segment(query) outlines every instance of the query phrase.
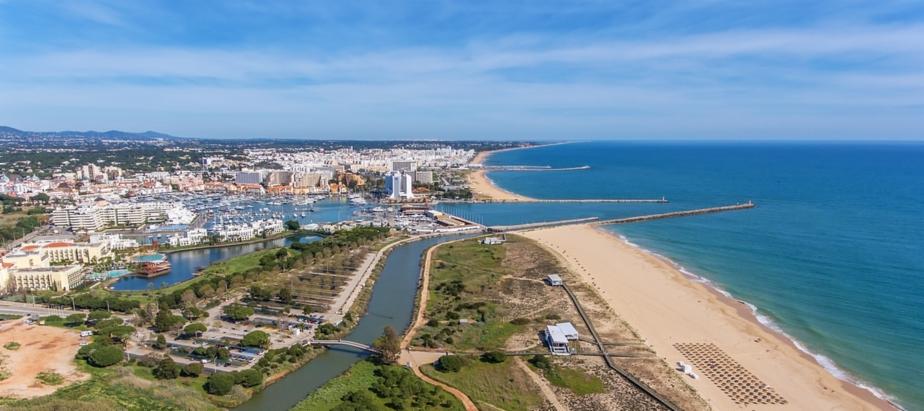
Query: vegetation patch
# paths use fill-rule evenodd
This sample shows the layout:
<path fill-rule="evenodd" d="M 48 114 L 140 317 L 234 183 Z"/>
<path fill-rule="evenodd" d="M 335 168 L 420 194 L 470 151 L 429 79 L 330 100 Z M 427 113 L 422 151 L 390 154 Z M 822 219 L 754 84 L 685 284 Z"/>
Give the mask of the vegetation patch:
<path fill-rule="evenodd" d="M 5 349 L 13 351 L 18 350 L 21 346 L 21 344 L 15 341 L 11 341 L 3 345 Z"/>
<path fill-rule="evenodd" d="M 585 395 L 605 392 L 606 388 L 602 380 L 581 370 L 573 368 L 561 366 L 553 363 L 547 356 L 536 355 L 529 360 L 529 364 L 542 372 L 545 377 L 551 384 L 568 389 L 578 395 Z"/>
<path fill-rule="evenodd" d="M 331 380 L 292 409 L 299 411 L 357 410 L 391 410 L 395 409 L 410 410 L 465 410 L 457 399 L 437 388 L 429 385 L 420 380 L 405 368 L 393 365 L 378 365 L 368 361 L 360 361 L 343 374 Z"/>
<path fill-rule="evenodd" d="M 48 370 L 50 371 L 45 371 L 38 373 L 35 379 L 46 385 L 51 385 L 53 386 L 62 384 L 65 378 L 56 372 Z"/>
<path fill-rule="evenodd" d="M 527 374 L 512 361 L 506 361 L 498 363 L 492 363 L 481 361 L 476 358 L 467 358 L 464 365 L 458 371 L 444 371 L 437 369 L 430 365 L 421 366 L 421 370 L 430 377 L 459 389 L 469 396 L 472 400 L 482 404 L 484 409 L 494 409 L 498 408 L 510 411 L 524 411 L 534 409 L 542 405 L 544 401 L 539 390 Z"/>

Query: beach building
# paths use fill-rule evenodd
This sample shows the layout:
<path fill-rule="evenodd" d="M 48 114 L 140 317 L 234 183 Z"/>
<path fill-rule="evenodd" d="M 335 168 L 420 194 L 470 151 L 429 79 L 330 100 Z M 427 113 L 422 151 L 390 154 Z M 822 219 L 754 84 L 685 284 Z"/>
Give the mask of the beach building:
<path fill-rule="evenodd" d="M 550 351 L 554 355 L 570 355 L 570 350 L 568 344 L 568 339 L 563 331 L 558 326 L 548 325 L 545 331 L 545 339 Z"/>
<path fill-rule="evenodd" d="M 557 323 L 556 326 L 565 336 L 569 340 L 579 340 L 579 334 L 575 327 L 569 322 Z"/>
<path fill-rule="evenodd" d="M 504 243 L 506 241 L 502 238 L 498 237 L 492 237 L 494 236 L 490 237 L 486 237 L 480 240 L 480 243 L 484 245 L 499 245 Z"/>
<path fill-rule="evenodd" d="M 555 274 L 551 274 L 547 276 L 546 281 L 550 286 L 561 286 L 563 285 L 563 281 L 559 275 Z"/>

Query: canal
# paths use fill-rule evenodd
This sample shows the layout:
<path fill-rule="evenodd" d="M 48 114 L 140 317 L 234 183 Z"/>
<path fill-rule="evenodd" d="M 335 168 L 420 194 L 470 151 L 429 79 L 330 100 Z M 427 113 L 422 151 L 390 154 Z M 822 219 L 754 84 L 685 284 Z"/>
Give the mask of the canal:
<path fill-rule="evenodd" d="M 421 260 L 425 251 L 430 247 L 436 244 L 465 237 L 463 234 L 425 239 L 395 247 L 388 256 L 383 269 L 373 287 L 373 293 L 366 313 L 354 329 L 343 339 L 369 344 L 383 333 L 384 327 L 391 326 L 401 333 L 409 326 L 413 315 L 420 271 Z M 332 347 L 304 366 L 271 385 L 234 410 L 245 411 L 288 410 L 308 395 L 331 379 L 343 373 L 359 360 L 369 355 L 360 351 Z"/>

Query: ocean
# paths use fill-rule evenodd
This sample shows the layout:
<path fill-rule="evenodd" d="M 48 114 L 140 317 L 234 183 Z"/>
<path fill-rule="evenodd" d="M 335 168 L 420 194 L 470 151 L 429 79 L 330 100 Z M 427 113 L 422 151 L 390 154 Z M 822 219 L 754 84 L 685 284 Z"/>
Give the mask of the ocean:
<path fill-rule="evenodd" d="M 909 409 L 924 409 L 924 220 L 924 143 L 786 142 L 590 142 L 547 146 L 496 153 L 487 164 L 565 167 L 591 166 L 584 171 L 492 172 L 488 176 L 503 189 L 538 198 L 668 198 L 670 204 L 500 204 L 446 205 L 442 208 L 487 224 L 505 224 L 591 216 L 608 217 L 657 213 L 671 210 L 730 204 L 752 200 L 759 206 L 750 210 L 607 227 L 632 243 L 671 259 L 687 272 L 752 305 L 762 322 L 786 334 L 838 377 L 863 385 Z"/>

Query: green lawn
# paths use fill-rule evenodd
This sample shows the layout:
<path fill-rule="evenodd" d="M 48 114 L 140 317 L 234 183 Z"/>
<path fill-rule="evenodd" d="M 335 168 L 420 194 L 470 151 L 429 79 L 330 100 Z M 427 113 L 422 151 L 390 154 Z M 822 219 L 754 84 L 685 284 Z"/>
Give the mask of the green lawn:
<path fill-rule="evenodd" d="M 539 389 L 526 374 L 509 359 L 502 364 L 490 364 L 482 362 L 474 358 L 470 358 L 465 366 L 459 372 L 442 372 L 427 364 L 420 368 L 426 375 L 452 386 L 464 392 L 483 409 L 490 409 L 499 408 L 509 411 L 526 411 L 540 406 L 543 402 Z"/>
<path fill-rule="evenodd" d="M 372 400 L 371 406 L 373 410 L 388 410 L 393 409 L 387 406 L 388 400 L 381 398 L 371 391 L 373 387 L 380 379 L 375 372 L 383 367 L 378 366 L 369 361 L 360 361 L 343 374 L 329 381 L 323 386 L 295 406 L 292 410 L 299 411 L 326 411 L 331 410 L 343 403 L 342 398 L 350 392 L 367 392 Z M 437 390 L 441 404 L 434 407 L 417 407 L 405 405 L 404 410 L 428 410 L 435 409 L 464 411 L 462 404 L 455 398 L 441 390 Z M 392 369 L 401 371 L 401 375 L 405 375 L 417 381 L 427 387 L 434 388 L 419 380 L 407 369 L 396 366 L 386 366 Z M 407 400 L 413 401 L 412 397 Z"/>

